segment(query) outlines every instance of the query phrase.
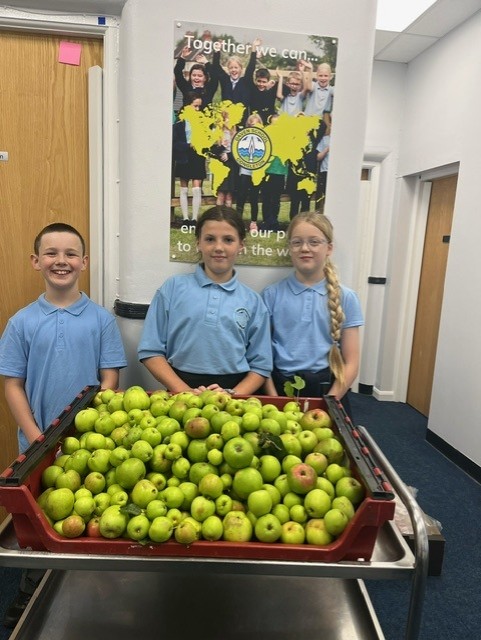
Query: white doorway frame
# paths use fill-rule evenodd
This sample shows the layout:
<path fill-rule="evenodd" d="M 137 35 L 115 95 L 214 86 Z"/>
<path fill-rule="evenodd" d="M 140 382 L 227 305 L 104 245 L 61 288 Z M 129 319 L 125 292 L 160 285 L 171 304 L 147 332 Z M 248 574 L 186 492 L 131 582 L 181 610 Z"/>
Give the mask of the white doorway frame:
<path fill-rule="evenodd" d="M 90 244 L 89 251 L 91 258 L 90 280 L 91 300 L 111 309 L 118 294 L 119 270 L 119 115 L 118 92 L 119 33 L 120 19 L 110 16 L 105 18 L 105 24 L 98 24 L 97 16 L 77 13 L 49 14 L 35 13 L 4 7 L 0 9 L 0 30 L 71 36 L 88 36 L 103 39 L 103 63 L 101 95 L 94 98 L 103 102 L 96 109 L 101 112 L 102 122 L 96 123 L 97 137 L 94 150 L 102 148 L 102 162 L 90 162 Z"/>

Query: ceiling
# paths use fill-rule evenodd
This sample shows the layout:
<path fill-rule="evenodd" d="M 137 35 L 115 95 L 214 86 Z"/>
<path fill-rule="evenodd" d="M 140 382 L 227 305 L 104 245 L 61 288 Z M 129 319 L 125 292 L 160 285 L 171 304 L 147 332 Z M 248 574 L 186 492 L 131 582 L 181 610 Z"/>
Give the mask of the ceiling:
<path fill-rule="evenodd" d="M 413 59 L 459 25 L 481 10 L 481 0 L 438 0 L 401 33 L 389 31 L 376 30 L 374 56 L 375 61 L 383 61 L 407 63 Z"/>

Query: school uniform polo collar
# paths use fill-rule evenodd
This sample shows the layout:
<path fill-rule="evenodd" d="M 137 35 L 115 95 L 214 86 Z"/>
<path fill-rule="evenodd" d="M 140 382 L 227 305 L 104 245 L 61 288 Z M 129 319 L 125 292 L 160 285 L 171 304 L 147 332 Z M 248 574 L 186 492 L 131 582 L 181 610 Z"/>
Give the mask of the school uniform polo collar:
<path fill-rule="evenodd" d="M 228 281 L 224 283 L 217 283 L 212 280 L 206 275 L 204 270 L 201 265 L 197 265 L 194 275 L 200 287 L 212 286 L 213 285 L 218 286 L 222 288 L 226 291 L 234 291 L 237 287 L 238 283 L 236 274 L 235 270 L 233 277 Z"/>
<path fill-rule="evenodd" d="M 87 295 L 82 292 L 80 297 L 78 301 L 69 306 L 61 309 L 63 311 L 75 316 L 79 316 L 83 311 L 89 303 L 89 299 Z M 52 304 L 45 299 L 45 294 L 41 294 L 38 299 L 38 301 L 40 308 L 45 315 L 49 315 L 53 313 L 58 312 L 60 308 Z"/>
<path fill-rule="evenodd" d="M 307 290 L 311 290 L 316 291 L 320 295 L 327 295 L 326 281 L 325 279 L 313 285 L 308 285 L 299 281 L 293 273 L 287 278 L 287 283 L 289 287 L 294 295 L 298 295 L 302 293 Z"/>

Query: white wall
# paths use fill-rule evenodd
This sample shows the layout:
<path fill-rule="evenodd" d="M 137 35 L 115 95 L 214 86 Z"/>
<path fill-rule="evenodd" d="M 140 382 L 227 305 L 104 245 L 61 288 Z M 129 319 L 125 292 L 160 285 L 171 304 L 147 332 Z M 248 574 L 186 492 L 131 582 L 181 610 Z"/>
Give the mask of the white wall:
<path fill-rule="evenodd" d="M 190 1 L 161 3 L 156 0 L 128 0 L 122 14 L 120 37 L 121 53 L 120 82 L 120 286 L 120 300 L 137 303 L 148 303 L 159 286 L 170 274 L 191 271 L 192 265 L 169 262 L 171 139 L 171 104 L 174 37 L 174 21 L 182 21 L 256 27 L 262 30 L 309 34 L 331 35 L 339 39 L 336 73 L 336 124 L 330 160 L 330 171 L 327 197 L 328 213 L 333 221 L 337 238 L 336 261 L 346 284 L 351 284 L 356 256 L 359 188 L 374 40 L 375 0 L 345 0 L 334 8 L 326 0 L 306 0 L 299 11 L 293 9 L 292 0 L 245 0 L 240 11 L 238 4 L 215 0 L 204 3 Z M 121 320 L 121 328 L 131 358 L 127 381 L 152 386 L 152 380 L 141 366 L 135 364 L 135 352 L 142 325 L 137 321 Z M 287 269 L 245 266 L 239 268 L 240 279 L 257 290 L 286 274 Z"/>
<path fill-rule="evenodd" d="M 381 392 L 389 393 L 405 383 L 399 371 L 400 355 L 397 351 L 405 336 L 406 327 L 403 321 L 408 311 L 405 307 L 411 275 L 412 243 L 416 242 L 417 204 L 419 200 L 418 173 L 459 162 L 459 175 L 447 270 L 428 428 L 476 464 L 481 465 L 481 446 L 478 434 L 481 411 L 481 395 L 478 388 L 481 377 L 481 256 L 478 245 L 481 234 L 481 217 L 478 210 L 481 199 L 480 158 L 481 122 L 479 116 L 481 88 L 477 80 L 481 59 L 481 12 L 405 66 L 405 79 L 400 72 L 395 80 L 396 65 L 389 65 L 389 74 L 384 64 L 375 64 L 367 130 L 367 147 L 386 147 L 389 153 L 399 153 L 399 161 L 395 170 L 397 174 L 391 218 L 391 237 L 388 265 L 388 284 L 383 319 L 382 347 L 377 383 Z M 398 114 L 392 102 L 393 90 L 403 112 Z M 380 111 L 379 101 L 392 105 Z M 396 122 L 400 137 L 395 132 Z"/>

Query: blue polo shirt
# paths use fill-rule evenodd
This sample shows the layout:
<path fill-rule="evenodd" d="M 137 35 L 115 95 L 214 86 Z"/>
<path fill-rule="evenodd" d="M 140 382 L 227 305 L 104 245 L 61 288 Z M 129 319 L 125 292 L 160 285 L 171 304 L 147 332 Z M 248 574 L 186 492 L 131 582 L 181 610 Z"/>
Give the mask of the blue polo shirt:
<path fill-rule="evenodd" d="M 285 375 L 301 370 L 316 372 L 329 367 L 328 356 L 332 343 L 330 332 L 330 319 L 328 307 L 328 298 L 325 279 L 314 285 L 304 285 L 292 274 L 286 278 L 264 289 L 262 297 L 270 313 L 274 362 L 274 367 Z M 341 285 L 341 304 L 346 317 L 342 329 L 364 325 L 360 304 L 356 292 Z"/>
<path fill-rule="evenodd" d="M 207 277 L 202 267 L 198 265 L 194 273 L 172 276 L 156 292 L 148 310 L 138 351 L 139 360 L 160 355 L 165 357 L 171 366 L 185 372 L 201 374 L 230 374 L 254 372 L 268 378 L 272 369 L 272 359 L 269 320 L 268 312 L 259 294 L 239 282 L 236 275 L 226 283 L 216 283 Z"/>
<path fill-rule="evenodd" d="M 119 329 L 115 318 L 109 311 L 90 300 L 83 292 L 78 301 L 66 308 L 59 308 L 49 303 L 43 294 L 35 301 L 15 314 L 9 321 L 0 342 L 0 375 L 25 379 L 25 390 L 35 421 L 43 432 L 85 386 L 99 384 L 99 369 L 124 368 L 127 364 Z M 19 429 L 19 451 L 24 451 L 28 446 L 28 441 Z"/>

